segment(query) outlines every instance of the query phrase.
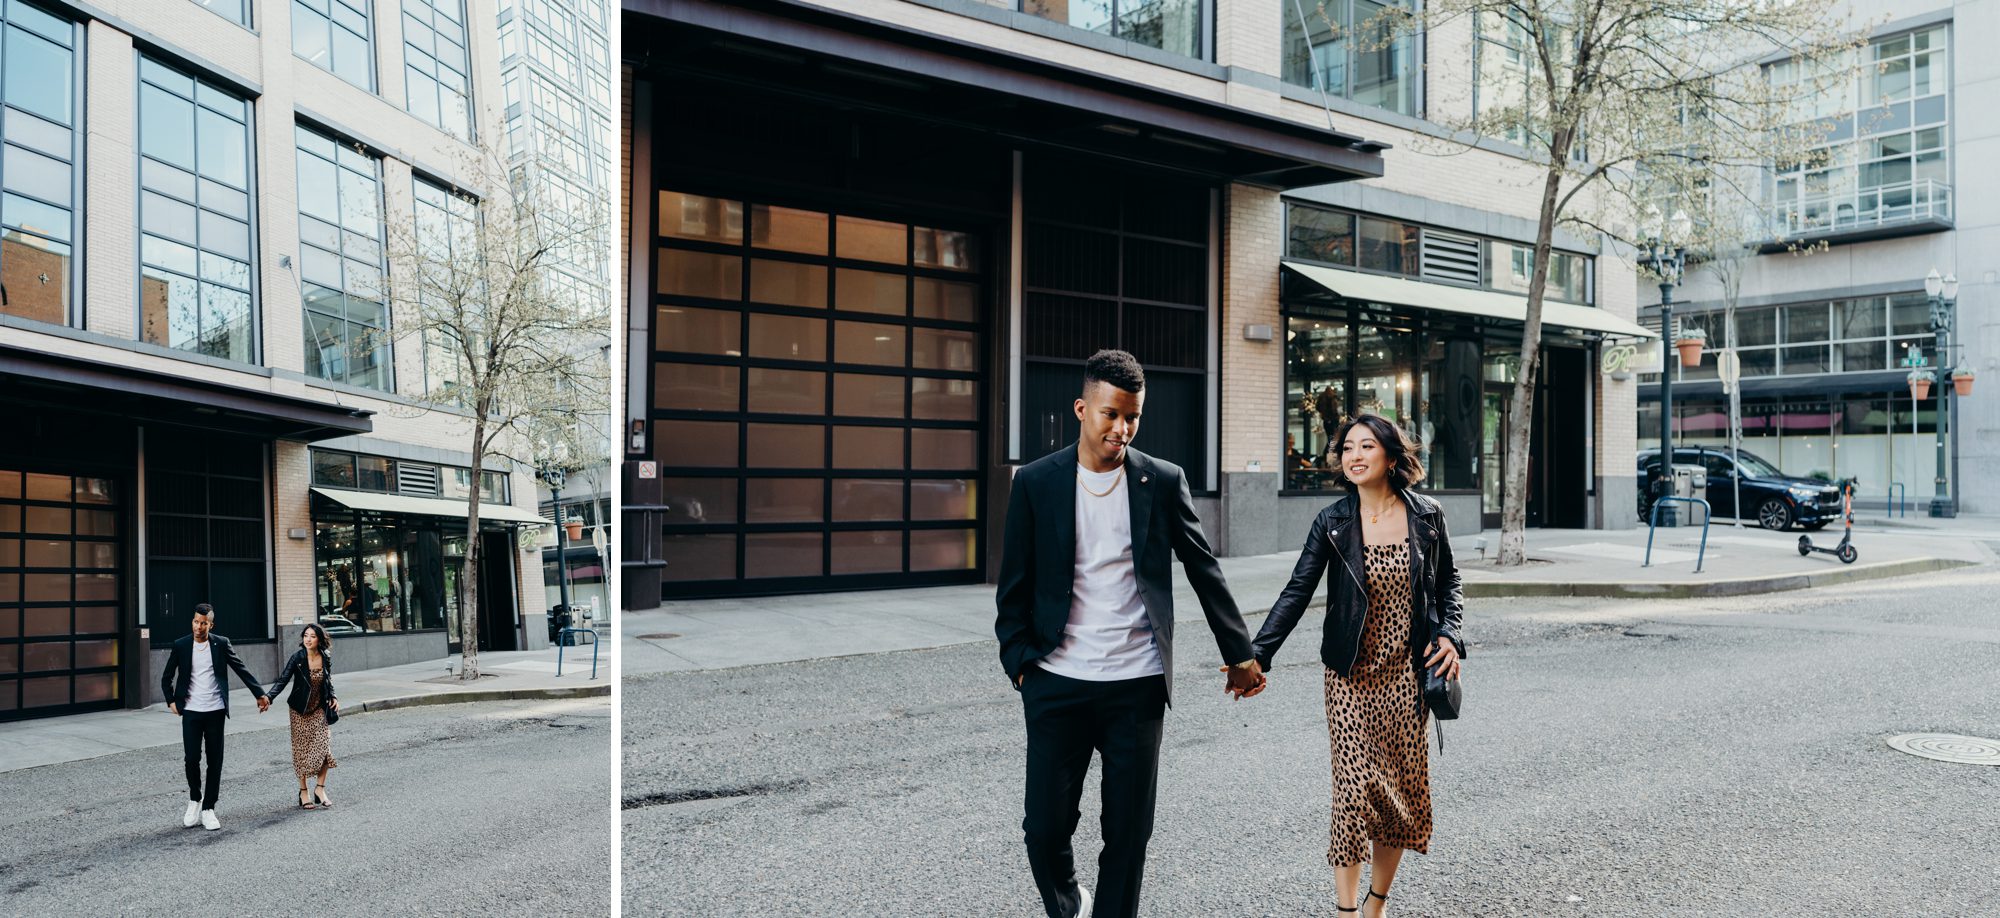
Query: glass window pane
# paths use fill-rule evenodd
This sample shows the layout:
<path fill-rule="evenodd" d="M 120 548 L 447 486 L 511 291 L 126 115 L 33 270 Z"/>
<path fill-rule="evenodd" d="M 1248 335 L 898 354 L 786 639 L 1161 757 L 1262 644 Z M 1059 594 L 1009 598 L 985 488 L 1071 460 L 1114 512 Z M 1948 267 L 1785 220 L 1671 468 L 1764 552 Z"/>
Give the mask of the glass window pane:
<path fill-rule="evenodd" d="M 901 367 L 905 365 L 905 327 L 893 325 L 842 321 L 835 323 L 835 361 L 839 363 L 866 364 Z"/>
<path fill-rule="evenodd" d="M 247 188 L 247 166 L 244 125 L 202 108 L 197 116 L 199 145 L 199 171 L 203 175 L 238 188 Z"/>
<path fill-rule="evenodd" d="M 979 317 L 977 288 L 974 284 L 919 277 L 914 280 L 914 315 L 918 317 L 963 322 L 976 322 Z"/>
<path fill-rule="evenodd" d="M 908 232 L 905 224 L 843 216 L 838 217 L 835 233 L 837 257 L 851 259 L 904 265 L 908 260 Z"/>
<path fill-rule="evenodd" d="M 659 461 L 670 467 L 733 467 L 738 465 L 738 424 L 731 422 L 662 420 L 654 422 L 654 452 Z"/>
<path fill-rule="evenodd" d="M 838 270 L 835 283 L 835 305 L 837 309 L 869 312 L 893 315 L 907 314 L 907 296 L 906 277 L 902 275 L 842 268 Z"/>
<path fill-rule="evenodd" d="M 973 332 L 924 328 L 913 328 L 912 332 L 913 340 L 912 366 L 916 368 L 972 372 L 978 370 L 977 334 Z"/>
<path fill-rule="evenodd" d="M 754 357 L 809 361 L 822 361 L 826 360 L 827 324 L 824 319 L 760 314 L 751 314 L 749 355 Z"/>
<path fill-rule="evenodd" d="M 745 523 L 818 522 L 824 520 L 825 506 L 824 492 L 825 482 L 821 479 L 789 479 L 751 478 L 746 481 Z"/>
<path fill-rule="evenodd" d="M 916 227 L 914 231 L 914 263 L 920 267 L 944 270 L 968 271 L 978 269 L 976 237 L 968 233 L 922 227 Z"/>
<path fill-rule="evenodd" d="M 663 556 L 667 563 L 663 571 L 663 578 L 668 581 L 681 581 L 735 579 L 737 536 L 730 534 L 672 534 L 664 537 Z"/>
<path fill-rule="evenodd" d="M 12 112 L 4 120 L 5 139 L 58 157 L 69 158 L 73 153 L 73 132 L 66 126 L 57 124 L 20 112 Z"/>
<path fill-rule="evenodd" d="M 194 280 L 145 266 L 142 270 L 141 285 L 142 336 L 146 342 L 174 348 L 190 347 L 200 336 L 200 310 L 197 285 Z"/>
<path fill-rule="evenodd" d="M 354 456 L 347 453 L 320 451 L 312 452 L 313 484 L 337 487 L 353 487 L 355 483 Z"/>
<path fill-rule="evenodd" d="M 10 24 L 6 29 L 5 58 L 5 97 L 9 104 L 59 123 L 71 124 L 71 107 L 73 95 L 72 53 L 69 49 Z"/>
<path fill-rule="evenodd" d="M 677 306 L 661 306 L 656 312 L 655 347 L 660 350 L 739 357 L 742 353 L 740 312 Z"/>
<path fill-rule="evenodd" d="M 53 203 L 67 207 L 71 204 L 71 167 L 66 163 L 17 147 L 9 145 L 0 159 L 0 176 L 4 176 L 6 187 L 14 190 L 25 191 Z"/>
<path fill-rule="evenodd" d="M 22 566 L 32 568 L 66 568 L 72 566 L 71 543 L 65 540 L 53 540 L 31 539 L 23 542 Z"/>
<path fill-rule="evenodd" d="M 913 479 L 910 484 L 910 519 L 915 520 L 971 520 L 977 518 L 977 483 L 970 479 Z"/>
<path fill-rule="evenodd" d="M 60 324 L 69 320 L 69 304 L 70 246 L 25 233 L 9 230 L 0 239 L 0 264 L 6 264 L 8 275 L 21 277 L 26 281 L 8 288 L 6 301 L 0 304 L 1 312 L 39 321 Z"/>
<path fill-rule="evenodd" d="M 662 409 L 735 411 L 739 409 L 741 369 L 734 367 L 684 364 L 661 362 L 655 364 L 654 406 Z"/>
<path fill-rule="evenodd" d="M 949 430 L 919 428 L 911 430 L 911 467 L 917 469 L 948 470 L 977 469 L 976 445 L 978 432 L 971 430 Z"/>
<path fill-rule="evenodd" d="M 734 478 L 670 478 L 663 478 L 662 493 L 667 509 L 664 521 L 669 524 L 725 524 L 738 522 L 737 506 L 738 480 Z"/>
<path fill-rule="evenodd" d="M 1756 309 L 1754 310 L 1738 310 L 1737 315 L 1737 342 L 1739 347 L 1758 347 L 1777 343 L 1776 313 L 1774 309 Z"/>
<path fill-rule="evenodd" d="M 901 571 L 904 534 L 899 530 L 838 531 L 832 534 L 831 574 L 891 573 Z"/>
<path fill-rule="evenodd" d="M 71 509 L 64 507 L 49 507 L 27 506 L 23 515 L 24 531 L 28 533 L 70 534 L 72 524 Z"/>
<path fill-rule="evenodd" d="M 834 396 L 834 414 L 838 416 L 867 417 L 904 417 L 905 377 L 835 373 Z"/>
<path fill-rule="evenodd" d="M 1930 333 L 1928 298 L 1921 293 L 1894 295 L 1889 301 L 1890 317 L 1890 333 L 1897 336 Z"/>
<path fill-rule="evenodd" d="M 832 520 L 836 522 L 877 521 L 901 521 L 904 517 L 904 479 L 834 479 L 832 483 Z"/>
<path fill-rule="evenodd" d="M 751 263 L 751 301 L 759 303 L 810 308 L 824 308 L 827 304 L 827 268 L 822 265 L 810 265 L 754 258 Z"/>
<path fill-rule="evenodd" d="M 1828 347 L 1824 345 L 1802 347 L 1788 347 L 1783 349 L 1781 368 L 1783 375 L 1798 375 L 1823 373 L 1828 371 Z"/>
<path fill-rule="evenodd" d="M 828 227 L 827 214 L 767 205 L 753 205 L 751 209 L 752 244 L 757 247 L 809 254 L 828 255 Z"/>
<path fill-rule="evenodd" d="M 140 119 L 140 147 L 143 154 L 191 171 L 195 168 L 194 144 L 195 132 L 193 103 L 153 86 L 142 84 L 139 89 Z"/>
<path fill-rule="evenodd" d="M 833 427 L 834 447 L 833 467 L 848 469 L 902 469 L 904 464 L 904 432 L 902 428 L 847 426 Z"/>
<path fill-rule="evenodd" d="M 754 533 L 745 535 L 745 575 L 746 579 L 783 577 L 820 576 L 823 572 L 823 536 L 818 533 Z"/>
<path fill-rule="evenodd" d="M 25 478 L 26 484 L 25 496 L 28 500 L 49 501 L 70 501 L 72 491 L 72 482 L 69 476 L 32 473 L 28 473 Z"/>
<path fill-rule="evenodd" d="M 786 468 L 817 469 L 825 467 L 826 427 L 817 425 L 777 424 L 748 424 L 747 438 L 748 442 L 745 467 L 756 468 Z"/>
<path fill-rule="evenodd" d="M 292 7 L 292 25 L 294 54 L 320 67 L 330 69 L 330 23 L 326 18 L 298 0 L 294 0 Z"/>
<path fill-rule="evenodd" d="M 339 220 L 339 191 L 335 174 L 337 170 L 332 162 L 302 151 L 297 158 L 299 203 L 301 212 L 331 223 L 337 224 Z"/>
<path fill-rule="evenodd" d="M 1419 274 L 1419 247 L 1416 227 L 1394 222 L 1363 217 L 1359 224 L 1359 265 L 1364 268 L 1409 275 Z"/>
<path fill-rule="evenodd" d="M 201 339 L 198 346 L 199 353 L 223 359 L 247 363 L 253 360 L 250 299 L 247 292 L 206 284 L 201 284 Z"/>
<path fill-rule="evenodd" d="M 742 296 L 743 259 L 733 255 L 720 255 L 663 248 L 659 254 L 659 293 L 738 301 Z"/>
<path fill-rule="evenodd" d="M 909 532 L 910 558 L 909 570 L 913 571 L 944 570 L 970 570 L 976 567 L 977 532 L 972 529 L 950 529 L 946 530 L 918 530 Z"/>
<path fill-rule="evenodd" d="M 1841 355 L 1840 371 L 1847 372 L 1886 369 L 1888 365 L 1887 358 L 1887 342 L 1880 340 L 1865 342 L 1840 345 Z"/>
<path fill-rule="evenodd" d="M 1302 206 L 1292 206 L 1288 212 L 1288 251 L 1291 257 L 1352 266 L 1355 260 L 1354 217 L 1349 214 Z"/>
<path fill-rule="evenodd" d="M 659 193 L 659 210 L 660 234 L 668 237 L 730 243 L 741 242 L 743 237 L 743 213 L 742 202 L 664 190 Z"/>
<path fill-rule="evenodd" d="M 1838 301 L 1834 305 L 1837 327 L 1835 331 L 1838 338 L 1857 338 L 1878 337 L 1885 334 L 1886 324 L 1884 301 L 1879 296 L 1859 299 Z"/>
<path fill-rule="evenodd" d="M 946 380 L 919 377 L 912 379 L 912 417 L 919 419 L 952 420 L 976 420 L 977 416 L 978 382 L 969 380 Z"/>
<path fill-rule="evenodd" d="M 344 28 L 333 28 L 330 33 L 333 52 L 333 71 L 348 82 L 363 89 L 372 91 L 373 64 L 368 40 Z"/>
<path fill-rule="evenodd" d="M 784 413 L 822 415 L 826 412 L 826 373 L 818 370 L 783 370 L 752 367 L 748 370 L 749 411 L 759 413 Z"/>
<path fill-rule="evenodd" d="M 1784 340 L 1788 343 L 1799 343 L 1823 341 L 1828 338 L 1828 307 L 1824 302 L 1786 307 L 1784 311 Z"/>

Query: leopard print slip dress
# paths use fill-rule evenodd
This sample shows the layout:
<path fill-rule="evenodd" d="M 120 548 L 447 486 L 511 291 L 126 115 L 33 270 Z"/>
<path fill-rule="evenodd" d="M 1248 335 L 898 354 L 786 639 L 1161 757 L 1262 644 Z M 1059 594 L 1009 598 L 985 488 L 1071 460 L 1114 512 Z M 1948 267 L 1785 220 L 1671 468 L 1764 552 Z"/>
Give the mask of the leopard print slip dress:
<path fill-rule="evenodd" d="M 1332 764 L 1332 815 L 1328 863 L 1338 868 L 1370 860 L 1371 842 L 1426 853 L 1432 830 L 1432 812 L 1424 720 L 1416 716 L 1420 691 L 1411 660 L 1412 600 L 1410 562 L 1407 544 L 1365 545 L 1365 569 L 1369 605 L 1354 665 L 1345 679 L 1328 667 L 1324 679 Z"/>

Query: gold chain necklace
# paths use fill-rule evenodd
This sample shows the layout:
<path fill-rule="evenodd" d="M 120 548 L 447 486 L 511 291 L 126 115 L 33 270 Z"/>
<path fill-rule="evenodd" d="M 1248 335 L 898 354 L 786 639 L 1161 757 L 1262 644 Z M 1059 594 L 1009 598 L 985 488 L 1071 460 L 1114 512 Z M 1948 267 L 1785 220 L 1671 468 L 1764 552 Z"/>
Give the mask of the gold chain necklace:
<path fill-rule="evenodd" d="M 1092 490 L 1083 480 L 1079 473 L 1077 480 L 1078 486 L 1094 497 L 1106 497 L 1116 488 L 1124 473 L 1124 466 L 1121 465 L 1109 486 L 1102 492 Z"/>
<path fill-rule="evenodd" d="M 1379 523 L 1379 517 L 1380 513 L 1393 508 L 1397 505 L 1398 501 L 1393 498 L 1388 504 L 1379 508 L 1375 511 L 1369 512 L 1370 522 L 1372 524 Z"/>

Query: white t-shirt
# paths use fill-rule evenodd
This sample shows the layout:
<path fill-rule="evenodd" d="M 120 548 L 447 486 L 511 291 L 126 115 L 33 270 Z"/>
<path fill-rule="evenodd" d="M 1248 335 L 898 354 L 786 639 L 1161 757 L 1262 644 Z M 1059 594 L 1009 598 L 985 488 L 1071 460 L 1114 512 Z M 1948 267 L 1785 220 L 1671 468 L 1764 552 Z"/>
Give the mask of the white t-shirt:
<path fill-rule="evenodd" d="M 1062 643 L 1039 662 L 1044 669 L 1071 678 L 1093 681 L 1127 680 L 1165 672 L 1137 584 L 1132 541 L 1130 502 L 1124 467 L 1102 474 L 1078 467 L 1075 494 L 1075 570 L 1071 605 Z"/>
<path fill-rule="evenodd" d="M 183 710 L 197 712 L 219 711 L 223 709 L 222 685 L 214 666 L 212 642 L 197 641 L 192 644 L 191 653 L 189 695 Z"/>

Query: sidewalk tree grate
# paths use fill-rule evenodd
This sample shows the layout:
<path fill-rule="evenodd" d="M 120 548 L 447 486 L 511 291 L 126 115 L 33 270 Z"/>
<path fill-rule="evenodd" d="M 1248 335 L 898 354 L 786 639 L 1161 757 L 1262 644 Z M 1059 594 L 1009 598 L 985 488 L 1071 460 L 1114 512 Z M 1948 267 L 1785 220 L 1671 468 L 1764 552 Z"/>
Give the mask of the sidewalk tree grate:
<path fill-rule="evenodd" d="M 1916 756 L 1942 761 L 1963 764 L 2000 766 L 2000 740 L 1952 734 L 1918 733 L 1893 736 L 1886 741 L 1891 748 Z"/>

